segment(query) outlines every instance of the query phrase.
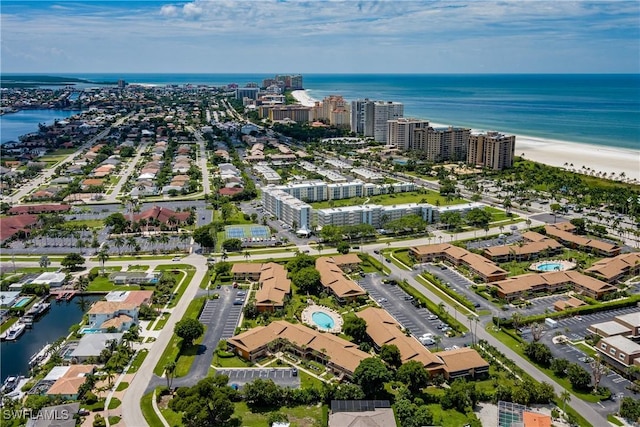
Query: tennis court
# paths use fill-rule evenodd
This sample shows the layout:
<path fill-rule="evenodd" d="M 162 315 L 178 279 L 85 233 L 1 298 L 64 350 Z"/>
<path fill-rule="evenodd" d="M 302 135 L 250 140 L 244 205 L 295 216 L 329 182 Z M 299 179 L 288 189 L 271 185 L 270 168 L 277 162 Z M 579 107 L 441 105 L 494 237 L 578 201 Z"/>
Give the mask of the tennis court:
<path fill-rule="evenodd" d="M 270 229 L 266 226 L 252 225 L 234 225 L 230 226 L 225 226 L 225 235 L 227 239 L 231 239 L 235 238 L 239 239 L 248 238 L 253 238 L 266 239 L 271 237 Z"/>

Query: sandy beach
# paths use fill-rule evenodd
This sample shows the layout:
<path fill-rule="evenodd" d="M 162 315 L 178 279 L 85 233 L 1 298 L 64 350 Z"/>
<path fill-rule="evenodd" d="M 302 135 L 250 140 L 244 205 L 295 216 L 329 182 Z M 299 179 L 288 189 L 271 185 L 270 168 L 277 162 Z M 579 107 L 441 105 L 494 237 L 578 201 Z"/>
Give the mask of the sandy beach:
<path fill-rule="evenodd" d="M 530 160 L 553 166 L 560 167 L 590 175 L 610 178 L 630 182 L 640 182 L 640 150 L 636 150 L 602 146 L 521 135 L 516 134 L 516 154 Z M 304 90 L 292 91 L 292 95 L 304 106 L 313 106 L 316 101 Z M 446 124 L 432 123 L 433 126 L 447 126 Z M 620 174 L 624 174 L 621 179 Z"/>

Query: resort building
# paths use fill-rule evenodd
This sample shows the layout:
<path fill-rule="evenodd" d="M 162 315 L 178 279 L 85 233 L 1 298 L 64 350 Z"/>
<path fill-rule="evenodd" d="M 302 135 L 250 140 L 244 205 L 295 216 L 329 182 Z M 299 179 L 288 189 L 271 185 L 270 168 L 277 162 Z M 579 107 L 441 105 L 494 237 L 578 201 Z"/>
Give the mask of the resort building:
<path fill-rule="evenodd" d="M 580 250 L 593 253 L 595 255 L 606 257 L 613 257 L 619 255 L 621 251 L 621 247 L 610 243 L 573 234 L 575 226 L 568 222 L 554 224 L 547 224 L 544 228 L 547 235 L 552 237 L 567 247 L 576 248 Z"/>
<path fill-rule="evenodd" d="M 160 224 L 177 226 L 177 225 L 187 221 L 191 215 L 191 211 L 184 211 L 178 212 L 164 207 L 155 206 L 138 214 L 133 215 L 133 221 L 138 222 L 145 220 L 148 225 Z"/>
<path fill-rule="evenodd" d="M 316 259 L 315 267 L 320 274 L 320 279 L 322 286 L 338 299 L 340 302 L 351 301 L 359 297 L 365 296 L 366 292 L 354 281 L 345 277 L 344 273 L 342 269 L 353 269 L 355 265 L 359 264 L 361 261 L 356 254 L 351 254 L 352 256 L 347 258 L 338 256 L 332 257 L 320 257 Z"/>
<path fill-rule="evenodd" d="M 255 297 L 255 305 L 259 312 L 271 311 L 271 312 L 284 307 L 286 297 L 291 295 L 291 282 L 287 277 L 287 269 L 281 265 L 272 262 L 270 263 L 262 264 L 261 272 L 258 280 L 259 284 L 259 288 L 256 292 Z"/>
<path fill-rule="evenodd" d="M 455 128 L 451 126 L 447 127 L 438 128 L 428 127 L 414 130 L 414 137 L 413 150 L 419 151 L 425 154 L 425 160 L 432 162 L 457 161 L 466 161 L 467 155 L 467 149 L 470 131 L 468 128 Z"/>
<path fill-rule="evenodd" d="M 429 122 L 425 120 L 409 118 L 398 118 L 400 119 L 390 120 L 387 122 L 388 128 L 388 134 L 387 145 L 395 145 L 400 151 L 408 151 L 413 150 L 414 144 L 415 129 L 424 129 L 429 127 Z"/>
<path fill-rule="evenodd" d="M 603 338 L 598 342 L 596 348 L 602 355 L 606 356 L 605 359 L 614 366 L 623 369 L 635 364 L 638 365 L 640 357 L 640 344 L 620 335 L 616 335 Z"/>
<path fill-rule="evenodd" d="M 469 135 L 467 155 L 467 163 L 495 170 L 501 170 L 512 167 L 513 163 L 515 148 L 516 135 L 507 135 L 497 132 L 482 132 L 478 133 L 474 132 Z"/>
<path fill-rule="evenodd" d="M 412 247 L 409 249 L 410 255 L 417 263 L 422 263 L 436 261 L 446 261 L 454 265 L 462 265 L 469 269 L 472 274 L 479 277 L 485 282 L 494 282 L 504 280 L 507 276 L 508 272 L 504 270 L 489 260 L 479 255 L 470 252 L 462 248 L 448 244 L 439 244 L 427 245 Z"/>
<path fill-rule="evenodd" d="M 564 246 L 553 239 L 547 237 L 535 232 L 528 231 L 522 234 L 525 243 L 521 245 L 506 245 L 494 246 L 484 249 L 483 254 L 486 258 L 498 263 L 507 262 L 511 260 L 522 261 L 537 259 L 541 254 L 546 257 L 563 252 Z"/>
<path fill-rule="evenodd" d="M 587 276 L 575 271 L 556 271 L 547 273 L 537 274 L 532 273 L 511 277 L 491 284 L 497 289 L 498 296 L 508 301 L 523 297 L 527 295 L 532 296 L 539 293 L 552 293 L 562 291 L 567 289 L 571 289 L 578 293 L 595 299 L 599 299 L 609 293 L 616 291 L 616 287 L 589 276 Z"/>
<path fill-rule="evenodd" d="M 262 197 L 263 205 L 267 211 L 274 215 L 278 219 L 283 221 L 294 228 L 307 231 L 311 229 L 311 206 L 306 203 L 283 191 L 276 188 L 265 188 L 262 192 Z"/>
<path fill-rule="evenodd" d="M 294 353 L 301 358 L 318 360 L 336 373 L 351 378 L 355 370 L 363 359 L 369 358 L 370 354 L 359 350 L 357 345 L 353 343 L 328 333 L 323 333 L 300 324 L 293 324 L 280 320 L 271 323 L 267 326 L 260 326 L 235 336 L 226 341 L 234 353 L 243 358 L 252 362 L 269 353 L 269 344 L 274 342 L 280 345 L 288 344 L 288 350 Z"/>
<path fill-rule="evenodd" d="M 375 347 L 379 351 L 383 345 L 395 345 L 400 352 L 403 364 L 409 361 L 419 361 L 431 375 L 443 374 L 446 379 L 454 379 L 460 377 L 473 377 L 487 375 L 490 366 L 474 349 L 464 348 L 435 353 L 431 353 L 428 349 L 412 336 L 407 336 L 401 329 L 399 325 L 385 309 L 370 307 L 355 314 L 365 320 L 367 325 L 367 333 L 373 342 Z"/>
<path fill-rule="evenodd" d="M 636 275 L 640 273 L 640 252 L 632 252 L 634 253 L 621 254 L 615 257 L 603 259 L 595 263 L 589 268 L 585 270 L 585 272 L 609 283 L 615 283 L 621 281 L 624 277 Z"/>
<path fill-rule="evenodd" d="M 259 280 L 262 269 L 262 264 L 256 263 L 234 263 L 231 270 L 232 275 L 234 280 L 239 281 L 244 280 L 255 281 Z"/>
<path fill-rule="evenodd" d="M 324 98 L 322 102 L 317 104 L 313 109 L 314 120 L 323 120 L 329 123 L 330 125 L 338 127 L 350 127 L 350 109 L 349 104 L 341 95 L 331 95 Z"/>
<path fill-rule="evenodd" d="M 271 122 L 285 121 L 289 120 L 298 123 L 306 123 L 311 121 L 311 108 L 299 105 L 288 105 L 284 106 L 270 106 L 266 108 L 262 106 L 258 108 L 262 118 L 267 117 Z"/>

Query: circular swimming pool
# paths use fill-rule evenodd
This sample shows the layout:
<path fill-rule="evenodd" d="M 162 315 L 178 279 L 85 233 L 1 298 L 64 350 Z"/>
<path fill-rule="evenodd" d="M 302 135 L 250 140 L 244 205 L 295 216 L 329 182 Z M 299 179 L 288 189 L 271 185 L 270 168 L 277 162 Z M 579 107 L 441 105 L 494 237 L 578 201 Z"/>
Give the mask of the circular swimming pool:
<path fill-rule="evenodd" d="M 311 318 L 313 322 L 320 328 L 329 330 L 334 328 L 335 324 L 334 320 L 331 316 L 326 313 L 322 311 L 317 311 L 312 313 Z"/>
<path fill-rule="evenodd" d="M 551 260 L 547 261 L 541 261 L 531 264 L 530 269 L 534 271 L 545 272 L 563 271 L 570 270 L 576 267 L 576 263 L 570 261 L 562 260 Z"/>

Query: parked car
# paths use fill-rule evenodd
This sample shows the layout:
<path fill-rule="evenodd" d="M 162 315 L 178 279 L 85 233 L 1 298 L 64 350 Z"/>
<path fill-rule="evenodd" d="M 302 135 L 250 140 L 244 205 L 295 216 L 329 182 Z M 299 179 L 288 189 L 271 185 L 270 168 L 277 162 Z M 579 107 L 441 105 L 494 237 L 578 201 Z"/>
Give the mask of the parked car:
<path fill-rule="evenodd" d="M 242 299 L 235 299 L 233 303 L 233 305 L 242 305 L 244 304 L 244 300 Z"/>
<path fill-rule="evenodd" d="M 438 316 L 434 314 L 432 314 L 428 316 L 428 320 L 437 320 L 438 318 Z"/>

